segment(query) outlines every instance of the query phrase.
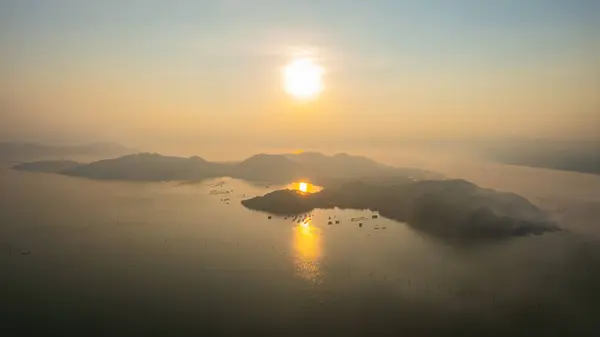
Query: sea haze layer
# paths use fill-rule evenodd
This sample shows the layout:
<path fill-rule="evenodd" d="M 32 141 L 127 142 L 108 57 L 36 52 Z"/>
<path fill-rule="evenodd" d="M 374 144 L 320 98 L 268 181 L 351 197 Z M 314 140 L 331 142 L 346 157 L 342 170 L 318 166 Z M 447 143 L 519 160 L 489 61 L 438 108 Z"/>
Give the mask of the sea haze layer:
<path fill-rule="evenodd" d="M 383 208 L 361 204 L 367 200 L 384 200 L 394 193 L 391 205 L 417 203 L 417 209 L 429 209 L 430 202 L 472 211 L 484 206 L 517 217 L 555 216 L 563 214 L 542 212 L 538 198 L 534 204 L 514 194 L 490 190 L 463 180 L 420 180 L 411 175 L 369 176 L 356 180 L 357 173 L 350 167 L 343 179 L 330 179 L 323 190 L 306 199 L 326 197 L 333 205 L 312 205 L 297 214 L 272 215 L 244 208 L 241 202 L 279 193 L 306 197 L 286 190 L 292 184 L 267 184 L 223 177 L 192 181 L 161 181 L 157 182 L 83 179 L 65 174 L 48 174 L 0 168 L 0 264 L 4 273 L 0 281 L 0 322 L 9 336 L 57 334 L 71 336 L 192 335 L 257 336 L 273 335 L 300 336 L 447 335 L 492 336 L 595 336 L 598 332 L 600 268 L 600 232 L 590 226 L 584 234 L 576 224 L 577 214 L 562 217 L 561 230 L 533 236 L 510 235 L 508 240 L 456 240 L 456 236 L 442 235 L 436 230 L 442 218 L 448 225 L 465 214 L 461 211 L 451 213 L 459 217 L 446 217 L 445 212 L 432 211 L 423 228 L 412 216 L 426 216 L 421 211 L 397 220 Z M 205 162 L 198 158 L 166 159 L 170 163 Z M 545 205 L 562 202 L 547 192 Z M 42 171 L 57 172 L 56 166 L 49 165 Z M 567 202 L 583 204 L 579 196 Z"/>

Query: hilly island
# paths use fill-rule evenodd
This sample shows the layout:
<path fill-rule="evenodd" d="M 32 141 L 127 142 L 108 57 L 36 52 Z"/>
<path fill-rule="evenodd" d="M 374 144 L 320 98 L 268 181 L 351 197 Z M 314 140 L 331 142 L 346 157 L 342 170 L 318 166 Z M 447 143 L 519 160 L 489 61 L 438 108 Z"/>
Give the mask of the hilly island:
<path fill-rule="evenodd" d="M 308 152 L 299 154 L 258 154 L 239 162 L 211 162 L 197 156 L 187 158 L 144 153 L 86 163 L 63 160 L 25 163 L 14 166 L 15 170 L 50 173 L 101 180 L 150 181 L 198 181 L 220 177 L 230 177 L 243 180 L 278 185 L 288 184 L 293 181 L 309 181 L 324 188 L 321 192 L 313 193 L 284 189 L 241 201 L 246 208 L 276 215 L 301 214 L 319 208 L 367 209 L 377 211 L 384 217 L 406 223 L 416 229 L 441 237 L 478 238 L 503 238 L 555 231 L 559 229 L 547 214 L 524 198 L 512 193 L 500 192 L 480 187 L 468 181 L 447 179 L 436 173 L 415 168 L 401 168 L 385 165 L 365 157 L 340 154 L 329 156 L 319 153 Z"/>

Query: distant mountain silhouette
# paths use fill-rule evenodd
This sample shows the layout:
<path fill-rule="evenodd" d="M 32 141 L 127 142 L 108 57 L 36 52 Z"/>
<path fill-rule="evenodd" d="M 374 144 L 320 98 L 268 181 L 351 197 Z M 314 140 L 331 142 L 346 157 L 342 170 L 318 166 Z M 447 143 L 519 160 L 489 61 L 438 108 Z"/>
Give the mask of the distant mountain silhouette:
<path fill-rule="evenodd" d="M 544 212 L 525 199 L 515 194 L 499 192 L 489 189 L 485 189 L 464 180 L 447 180 L 415 181 L 402 180 L 395 184 L 379 184 L 360 181 L 347 183 L 338 188 L 330 188 L 314 194 L 308 194 L 290 190 L 275 191 L 264 196 L 241 201 L 243 205 L 248 208 L 280 215 L 305 213 L 317 208 L 331 208 L 370 209 L 378 212 L 385 217 L 406 223 L 418 229 L 443 237 L 478 238 L 484 237 L 497 238 L 541 233 L 558 229 Z"/>
<path fill-rule="evenodd" d="M 14 169 L 24 171 L 35 172 L 58 173 L 84 165 L 86 165 L 75 161 L 67 160 L 51 160 L 49 161 L 40 161 L 36 162 L 19 164 L 13 167 Z"/>
<path fill-rule="evenodd" d="M 74 156 L 88 156 L 95 157 L 120 156 L 137 152 L 137 151 L 123 146 L 117 143 L 101 142 L 82 145 L 64 146 L 39 144 L 35 143 L 19 142 L 4 142 L 0 144 L 0 162 L 7 162 L 48 159 L 59 159 L 68 158 Z"/>
<path fill-rule="evenodd" d="M 86 165 L 82 165 L 66 169 L 60 173 L 67 175 L 98 179 L 142 181 L 187 180 L 189 181 L 198 180 L 221 176 L 227 171 L 224 164 L 211 163 L 199 157 L 182 158 L 149 153 L 142 153 L 117 158 L 97 161 Z"/>
<path fill-rule="evenodd" d="M 503 139 L 474 142 L 451 143 L 447 145 L 474 153 L 485 159 L 503 164 L 525 166 L 595 174 L 600 174 L 600 140 L 562 140 L 540 139 Z"/>
<path fill-rule="evenodd" d="M 521 148 L 508 150 L 503 148 L 496 148 L 485 152 L 485 156 L 492 160 L 511 165 L 515 165 L 545 168 L 557 170 L 570 171 L 585 173 L 600 174 L 600 146 L 595 148 L 585 149 L 551 148 Z"/>
<path fill-rule="evenodd" d="M 323 176 L 333 177 L 341 181 L 345 181 L 349 178 L 364 177 L 413 177 L 416 179 L 438 179 L 442 177 L 439 174 L 415 168 L 398 168 L 382 164 L 363 156 L 355 156 L 344 153 L 341 153 L 330 156 L 315 152 L 305 152 L 298 154 L 288 154 L 287 157 L 308 167 L 313 171 Z"/>
<path fill-rule="evenodd" d="M 234 177 L 252 181 L 258 181 L 276 183 L 288 183 L 292 181 L 311 178 L 313 179 L 317 178 L 309 168 L 282 155 L 257 154 L 239 163 L 232 168 L 230 175 Z"/>
<path fill-rule="evenodd" d="M 98 179 L 149 181 L 177 180 L 184 181 L 194 181 L 217 177 L 227 176 L 257 182 L 283 184 L 299 180 L 307 180 L 323 186 L 336 186 L 351 178 L 413 177 L 417 180 L 439 175 L 421 170 L 396 168 L 383 165 L 366 158 L 347 155 L 326 156 L 321 154 L 301 155 L 280 155 L 258 154 L 237 163 L 222 163 L 210 162 L 198 157 L 184 158 L 148 153 L 142 153 L 117 158 L 97 161 L 87 164 L 79 164 L 59 170 L 62 160 L 53 165 L 51 161 L 34 162 L 13 167 L 18 170 L 45 172 Z"/>
<path fill-rule="evenodd" d="M 84 164 L 66 160 L 33 162 L 14 166 L 16 170 L 54 173 L 96 179 L 143 181 L 166 181 L 170 180 L 193 181 L 225 176 L 252 181 L 279 184 L 305 179 L 319 184 L 327 189 L 315 194 L 307 194 L 286 190 L 278 191 L 242 202 L 245 207 L 277 214 L 295 214 L 307 212 L 315 208 L 328 208 L 333 207 L 378 210 L 382 216 L 408 223 L 417 228 L 442 236 L 475 237 L 504 237 L 518 235 L 535 234 L 557 229 L 542 211 L 525 199 L 517 195 L 485 189 L 464 180 L 429 180 L 440 176 L 428 171 L 390 167 L 365 158 L 343 154 L 328 156 L 318 153 L 309 153 L 294 155 L 277 155 L 259 154 L 237 163 L 215 163 L 198 157 L 182 158 L 149 153 L 142 153 Z"/>

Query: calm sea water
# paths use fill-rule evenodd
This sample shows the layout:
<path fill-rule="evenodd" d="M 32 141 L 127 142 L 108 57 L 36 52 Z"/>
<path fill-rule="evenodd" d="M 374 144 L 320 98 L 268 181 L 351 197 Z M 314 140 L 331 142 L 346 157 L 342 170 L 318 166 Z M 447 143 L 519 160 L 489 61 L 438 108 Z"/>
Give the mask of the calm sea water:
<path fill-rule="evenodd" d="M 572 231 L 486 243 L 447 242 L 421 233 L 404 224 L 384 219 L 371 219 L 369 211 L 319 210 L 312 212 L 312 220 L 300 223 L 245 209 L 240 204 L 241 199 L 267 193 L 278 186 L 258 186 L 230 179 L 219 179 L 195 184 L 102 182 L 52 175 L 26 173 L 0 169 L 0 326 L 2 336 L 49 335 L 63 336 L 178 335 L 214 336 L 300 336 L 499 335 L 590 336 L 599 331 L 596 321 L 600 314 L 600 246 L 597 236 Z M 367 217 L 362 228 L 350 218 Z"/>

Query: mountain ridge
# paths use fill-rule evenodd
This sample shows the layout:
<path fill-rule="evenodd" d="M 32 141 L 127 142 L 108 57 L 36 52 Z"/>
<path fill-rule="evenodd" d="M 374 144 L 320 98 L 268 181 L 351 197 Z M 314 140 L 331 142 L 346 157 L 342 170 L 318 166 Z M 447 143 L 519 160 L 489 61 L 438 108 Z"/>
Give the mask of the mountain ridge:
<path fill-rule="evenodd" d="M 26 163 L 12 166 L 16 170 L 53 173 L 102 180 L 164 181 L 169 180 L 193 181 L 225 176 L 258 182 L 273 183 L 287 183 L 298 180 L 307 180 L 316 184 L 329 185 L 338 184 L 350 178 L 398 177 L 415 175 L 417 179 L 442 176 L 429 171 L 409 168 L 397 168 L 378 163 L 365 157 L 346 155 L 327 156 L 321 154 L 310 158 L 300 155 L 270 154 L 259 154 L 251 156 L 239 162 L 231 163 L 210 162 L 198 156 L 188 157 L 165 156 L 155 153 L 138 153 L 115 158 L 99 160 L 89 163 L 57 161 L 42 161 Z M 61 162 L 63 166 L 61 170 L 54 169 Z"/>

